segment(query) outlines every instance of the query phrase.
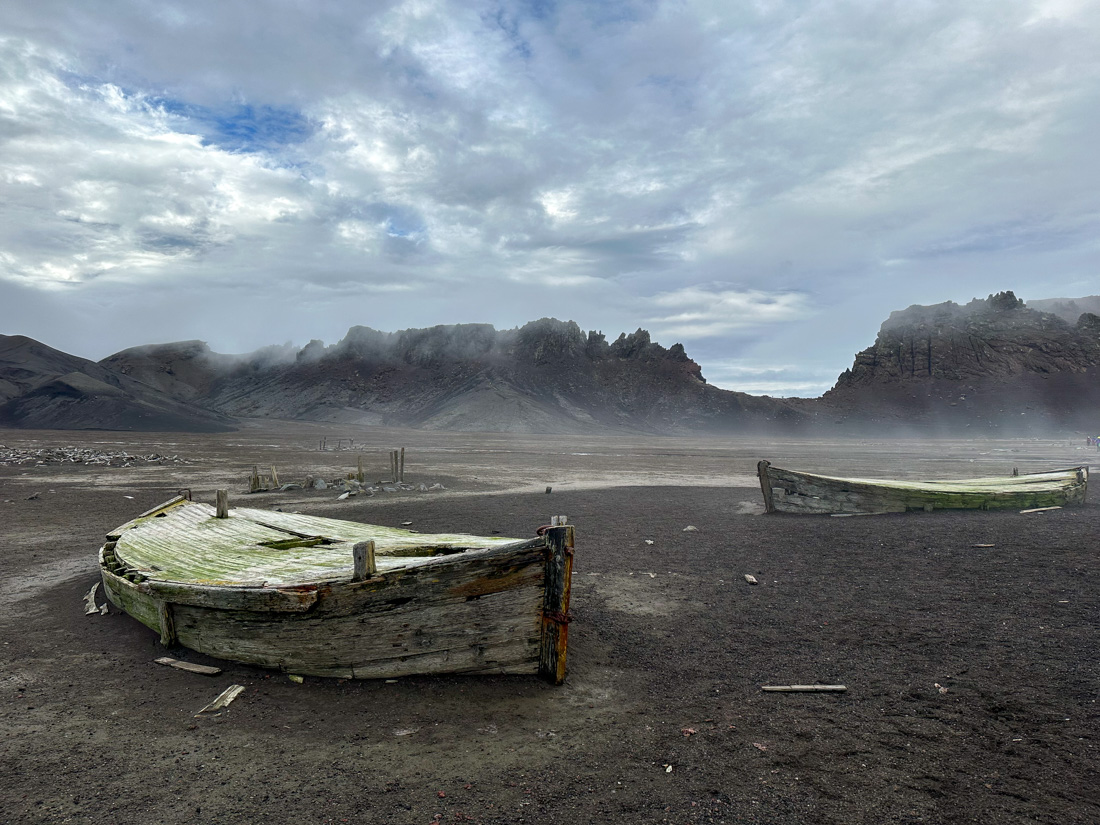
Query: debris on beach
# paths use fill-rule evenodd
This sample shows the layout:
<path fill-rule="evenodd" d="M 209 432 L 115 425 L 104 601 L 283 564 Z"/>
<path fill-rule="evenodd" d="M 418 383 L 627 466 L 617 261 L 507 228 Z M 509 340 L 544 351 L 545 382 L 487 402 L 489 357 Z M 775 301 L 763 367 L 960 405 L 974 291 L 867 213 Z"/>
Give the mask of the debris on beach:
<path fill-rule="evenodd" d="M 169 657 L 161 657 L 154 660 L 155 663 L 192 673 L 211 676 L 220 674 L 223 671 L 218 667 L 202 665 L 182 661 Z"/>
<path fill-rule="evenodd" d="M 744 574 L 744 578 L 747 583 L 751 585 L 757 585 L 758 581 L 753 575 L 749 574 Z"/>
<path fill-rule="evenodd" d="M 240 685 L 232 685 L 219 694 L 214 700 L 194 714 L 195 717 L 210 716 L 217 716 L 244 690 L 244 686 Z"/>
<path fill-rule="evenodd" d="M 846 685 L 820 684 L 793 684 L 791 685 L 769 685 L 761 686 L 761 689 L 766 692 L 831 692 L 838 693 L 847 691 Z"/>
<path fill-rule="evenodd" d="M 111 451 L 71 446 L 38 448 L 16 448 L 0 446 L 0 466 L 18 466 L 29 465 L 40 466 L 72 464 L 94 466 L 129 467 L 139 463 L 153 463 L 190 464 L 191 462 L 177 455 L 169 456 L 155 452 L 146 454 L 130 454 L 125 451 Z"/>
<path fill-rule="evenodd" d="M 85 615 L 103 614 L 107 611 L 101 610 L 96 604 L 96 594 L 101 583 L 97 581 L 84 597 L 85 605 Z"/>

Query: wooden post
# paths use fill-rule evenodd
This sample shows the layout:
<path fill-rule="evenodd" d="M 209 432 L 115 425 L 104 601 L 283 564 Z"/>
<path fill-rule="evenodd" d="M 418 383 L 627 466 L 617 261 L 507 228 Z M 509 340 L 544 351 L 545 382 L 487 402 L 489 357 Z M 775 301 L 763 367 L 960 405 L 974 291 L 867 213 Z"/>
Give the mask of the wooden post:
<path fill-rule="evenodd" d="M 362 581 L 376 572 L 375 551 L 375 544 L 373 540 L 356 543 L 353 548 L 353 581 Z"/>
<path fill-rule="evenodd" d="M 545 569 L 545 584 L 539 666 L 539 675 L 554 684 L 562 684 L 565 679 L 571 581 L 573 561 L 574 527 L 560 522 L 564 517 L 558 516 L 559 526 L 552 526 L 546 533 L 547 559 Z"/>
<path fill-rule="evenodd" d="M 228 491 L 223 489 L 216 490 L 216 518 L 223 519 L 228 518 Z"/>
<path fill-rule="evenodd" d="M 768 471 L 770 464 L 767 460 L 763 460 L 758 463 L 758 475 L 764 500 L 766 513 L 776 512 L 773 501 L 772 488 Z"/>
<path fill-rule="evenodd" d="M 170 647 L 176 644 L 178 640 L 175 633 L 174 623 L 171 604 L 167 602 L 158 602 L 158 614 L 160 630 L 160 641 L 163 647 Z"/>
<path fill-rule="evenodd" d="M 400 450 L 399 468 L 398 477 L 398 481 L 404 482 L 405 451 L 403 446 Z"/>
<path fill-rule="evenodd" d="M 358 482 L 362 483 L 364 482 L 363 459 L 361 453 L 357 458 L 357 471 L 356 478 Z"/>
<path fill-rule="evenodd" d="M 395 484 L 398 479 L 397 475 L 398 467 L 398 454 L 397 450 L 391 450 L 390 452 L 391 474 L 392 480 Z"/>
<path fill-rule="evenodd" d="M 250 481 L 249 491 L 253 493 L 258 491 L 260 484 L 258 470 L 258 465 L 253 465 Z"/>
<path fill-rule="evenodd" d="M 278 488 L 280 485 L 279 479 L 275 467 L 271 465 L 271 472 L 272 488 Z"/>

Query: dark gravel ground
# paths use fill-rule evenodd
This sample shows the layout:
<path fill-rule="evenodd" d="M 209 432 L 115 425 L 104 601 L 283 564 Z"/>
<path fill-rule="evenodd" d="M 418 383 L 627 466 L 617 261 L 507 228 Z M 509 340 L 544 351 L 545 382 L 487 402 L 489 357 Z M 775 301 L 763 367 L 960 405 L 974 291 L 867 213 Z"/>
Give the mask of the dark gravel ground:
<path fill-rule="evenodd" d="M 157 666 L 151 661 L 164 653 L 152 632 L 114 609 L 106 616 L 84 617 L 82 596 L 95 580 L 94 553 L 105 531 L 172 493 L 149 482 L 124 500 L 116 488 L 80 483 L 71 470 L 39 469 L 42 494 L 32 501 L 20 470 L 0 467 L 1 516 L 5 540 L 0 613 L 0 805 L 5 823 L 62 823 L 518 823 L 1100 823 L 1098 619 L 1100 505 L 1040 513 L 927 513 L 856 518 L 753 516 L 760 491 L 740 488 L 632 487 L 535 495 L 415 496 L 350 501 L 339 514 L 391 526 L 412 519 L 415 529 L 526 536 L 552 512 L 568 514 L 577 527 L 568 681 L 558 689 L 531 678 L 413 678 L 387 683 L 307 679 L 299 686 L 280 674 L 220 661 L 224 674 L 205 678 Z M 760 685 L 816 682 L 848 685 L 844 694 L 764 694 Z M 194 719 L 195 712 L 233 682 L 247 689 L 220 718 Z M 298 494 L 293 508 L 332 516 L 330 496 Z M 198 653 L 174 651 L 191 662 L 215 663 Z"/>

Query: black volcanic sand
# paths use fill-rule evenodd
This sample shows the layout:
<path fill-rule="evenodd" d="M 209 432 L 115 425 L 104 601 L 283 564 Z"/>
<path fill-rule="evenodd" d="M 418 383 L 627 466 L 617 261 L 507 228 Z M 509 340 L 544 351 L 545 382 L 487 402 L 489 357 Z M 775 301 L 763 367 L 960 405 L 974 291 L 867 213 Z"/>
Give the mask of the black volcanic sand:
<path fill-rule="evenodd" d="M 568 681 L 556 688 L 530 678 L 406 678 L 393 683 L 307 679 L 297 686 L 285 676 L 176 649 L 178 657 L 226 668 L 212 679 L 157 666 L 152 659 L 165 654 L 154 633 L 113 608 L 108 616 L 84 617 L 82 596 L 95 580 L 94 553 L 105 531 L 167 496 L 165 487 L 135 486 L 125 500 L 117 486 L 82 484 L 73 468 L 39 468 L 0 468 L 0 507 L 5 539 L 0 635 L 0 805 L 5 823 L 83 823 L 517 823 L 1094 823 L 1100 821 L 1098 624 L 1100 505 L 1032 514 L 965 512 L 838 518 L 752 515 L 760 491 L 751 488 L 631 487 L 559 493 L 353 499 L 338 514 L 394 526 L 412 519 L 415 529 L 526 536 L 552 512 L 568 514 L 578 527 Z M 221 717 L 195 720 L 193 713 L 234 682 L 246 689 Z M 770 694 L 761 685 L 817 682 L 848 685 L 845 694 Z M 298 494 L 294 508 L 333 516 L 330 493 Z M 248 503 L 278 507 L 286 495 L 251 498 Z"/>

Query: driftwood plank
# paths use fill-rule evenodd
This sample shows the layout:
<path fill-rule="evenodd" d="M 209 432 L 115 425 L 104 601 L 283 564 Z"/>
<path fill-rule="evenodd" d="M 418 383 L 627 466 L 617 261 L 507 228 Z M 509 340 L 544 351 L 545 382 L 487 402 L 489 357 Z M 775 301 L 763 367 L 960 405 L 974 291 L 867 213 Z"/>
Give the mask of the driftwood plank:
<path fill-rule="evenodd" d="M 181 670 L 202 675 L 219 675 L 222 671 L 220 668 L 186 662 L 169 657 L 161 657 L 153 660 L 158 664 L 172 667 Z"/>
<path fill-rule="evenodd" d="M 768 692 L 846 692 L 847 689 L 845 685 L 811 684 L 813 685 L 791 685 L 769 686 L 762 686 L 762 690 Z"/>
<path fill-rule="evenodd" d="M 244 690 L 244 686 L 240 685 L 231 685 L 210 703 L 198 711 L 194 716 L 198 717 L 206 715 L 217 715 L 220 711 L 226 707 Z"/>

